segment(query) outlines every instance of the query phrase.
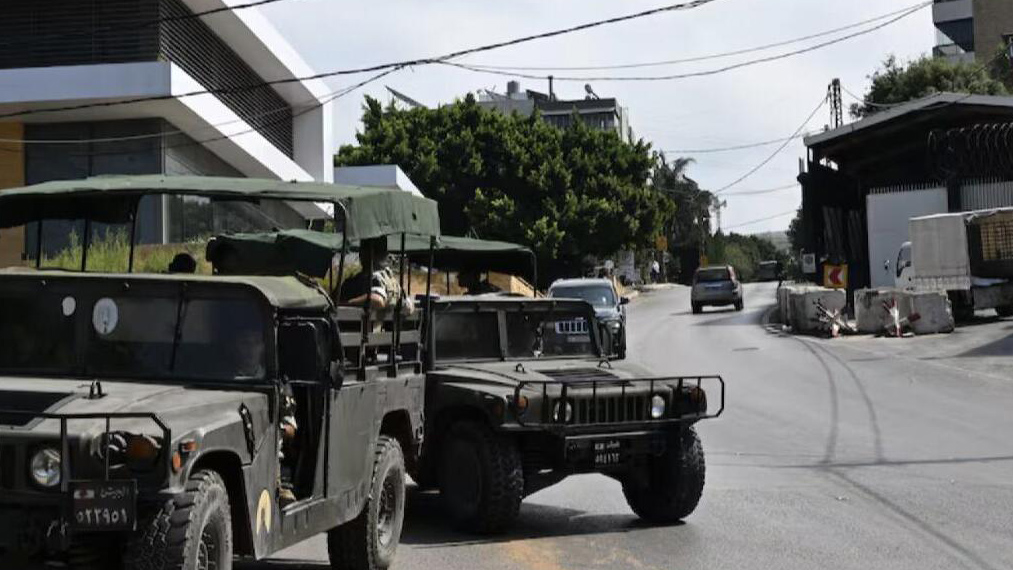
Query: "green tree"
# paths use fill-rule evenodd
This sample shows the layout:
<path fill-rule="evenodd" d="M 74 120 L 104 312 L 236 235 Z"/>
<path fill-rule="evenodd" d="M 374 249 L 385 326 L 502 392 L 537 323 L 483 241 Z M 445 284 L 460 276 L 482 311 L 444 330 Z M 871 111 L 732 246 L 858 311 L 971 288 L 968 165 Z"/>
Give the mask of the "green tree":
<path fill-rule="evenodd" d="M 667 229 L 670 249 L 677 266 L 671 274 L 678 274 L 680 281 L 687 282 L 691 277 L 697 265 L 691 262 L 706 251 L 710 233 L 710 210 L 714 197 L 712 193 L 700 188 L 697 182 L 686 176 L 686 170 L 694 159 L 684 157 L 669 161 L 661 154 L 652 178 L 652 185 L 659 192 L 667 196 L 677 206 Z"/>
<path fill-rule="evenodd" d="M 742 281 L 753 281 L 756 277 L 759 264 L 764 261 L 781 261 L 783 267 L 788 269 L 789 256 L 783 252 L 778 250 L 774 243 L 769 240 L 756 236 L 717 232 L 710 241 L 708 248 L 708 255 L 712 265 L 732 265 Z"/>
<path fill-rule="evenodd" d="M 964 63 L 952 63 L 945 59 L 926 56 L 905 64 L 899 63 L 896 57 L 892 55 L 884 61 L 882 68 L 874 72 L 870 77 L 872 85 L 864 97 L 865 102 L 852 105 L 850 111 L 853 118 L 863 118 L 889 108 L 881 106 L 902 103 L 941 92 L 951 92 L 990 95 L 1005 95 L 1009 93 L 1007 86 L 992 74 L 1001 74 L 1001 65 L 986 66 Z"/>
<path fill-rule="evenodd" d="M 449 234 L 507 240 L 530 245 L 537 253 L 542 267 L 539 274 L 548 277 L 580 273 L 586 256 L 607 257 L 624 248 L 639 249 L 651 247 L 675 209 L 670 198 L 647 185 L 655 163 L 648 143 L 625 144 L 615 133 L 591 130 L 580 120 L 565 129 L 557 129 L 536 116 L 507 115 L 484 109 L 469 95 L 464 100 L 434 109 L 400 110 L 367 97 L 364 105 L 363 130 L 357 136 L 357 144 L 342 146 L 335 159 L 335 165 L 398 164 L 425 194 L 439 202 L 443 231 Z"/>

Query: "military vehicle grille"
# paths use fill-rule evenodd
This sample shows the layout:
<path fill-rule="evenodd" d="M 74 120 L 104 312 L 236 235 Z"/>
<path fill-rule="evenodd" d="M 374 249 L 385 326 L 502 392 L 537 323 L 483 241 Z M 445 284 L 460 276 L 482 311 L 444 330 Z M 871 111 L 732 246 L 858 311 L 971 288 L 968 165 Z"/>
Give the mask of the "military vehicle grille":
<path fill-rule="evenodd" d="M 540 371 L 555 380 L 565 382 L 568 387 L 567 399 L 571 401 L 574 409 L 572 423 L 580 425 L 604 423 L 618 423 L 647 421 L 649 416 L 650 398 L 646 392 L 629 392 L 621 388 L 625 382 L 617 376 L 605 369 L 597 368 L 577 368 L 571 369 Z"/>

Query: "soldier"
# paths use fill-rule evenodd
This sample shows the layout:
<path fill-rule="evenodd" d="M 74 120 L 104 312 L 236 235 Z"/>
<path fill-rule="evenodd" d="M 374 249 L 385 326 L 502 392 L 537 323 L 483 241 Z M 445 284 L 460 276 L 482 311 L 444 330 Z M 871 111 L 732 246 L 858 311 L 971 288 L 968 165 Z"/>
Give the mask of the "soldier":
<path fill-rule="evenodd" d="M 412 302 L 403 291 L 399 279 L 388 255 L 386 239 L 381 238 L 363 241 L 360 251 L 361 271 L 341 285 L 339 299 L 342 304 L 357 306 L 364 306 L 368 297 L 369 308 L 375 312 L 379 312 L 395 308 L 399 297 L 402 302 L 402 313 L 411 314 L 414 309 Z"/>

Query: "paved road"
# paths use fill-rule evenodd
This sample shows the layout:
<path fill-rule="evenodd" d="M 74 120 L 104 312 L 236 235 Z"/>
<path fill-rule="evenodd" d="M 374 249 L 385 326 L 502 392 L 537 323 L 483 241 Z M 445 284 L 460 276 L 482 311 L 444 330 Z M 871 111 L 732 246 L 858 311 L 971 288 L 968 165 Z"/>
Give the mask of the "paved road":
<path fill-rule="evenodd" d="M 1013 377 L 992 366 L 985 371 L 972 366 L 975 332 L 899 345 L 885 339 L 823 341 L 786 337 L 759 323 L 774 294 L 771 285 L 748 286 L 745 312 L 714 310 L 698 316 L 689 315 L 688 292 L 682 288 L 652 293 L 631 305 L 631 355 L 662 374 L 721 373 L 729 383 L 729 408 L 725 416 L 700 426 L 708 463 L 708 483 L 699 509 L 682 525 L 659 528 L 647 527 L 630 514 L 617 483 L 600 476 L 579 476 L 530 497 L 523 506 L 517 532 L 489 541 L 455 533 L 444 524 L 434 496 L 413 495 L 396 570 L 520 569 L 547 570 L 603 568 L 630 569 L 811 569 L 816 568 L 1013 569 Z M 248 567 L 260 570 L 323 570 L 326 558 L 323 541 L 316 539 L 282 554 L 285 559 Z M 993 323 L 986 352 L 1013 334 L 1005 323 Z M 961 349 L 945 351 L 956 342 Z"/>

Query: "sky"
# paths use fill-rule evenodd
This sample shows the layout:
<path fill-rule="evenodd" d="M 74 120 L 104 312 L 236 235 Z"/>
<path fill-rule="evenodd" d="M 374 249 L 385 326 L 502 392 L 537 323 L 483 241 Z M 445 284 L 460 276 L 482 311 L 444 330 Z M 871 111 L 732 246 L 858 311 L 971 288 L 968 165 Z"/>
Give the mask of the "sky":
<path fill-rule="evenodd" d="M 929 7 L 883 29 L 813 52 L 706 77 L 652 82 L 590 81 L 599 97 L 614 97 L 629 110 L 634 135 L 665 151 L 723 147 L 789 137 L 824 98 L 831 79 L 840 78 L 844 87 L 860 97 L 869 86 L 869 77 L 889 54 L 906 61 L 930 52 L 936 38 Z M 511 0 L 505 3 L 476 0 L 379 0 L 371 3 L 328 0 L 288 0 L 259 8 L 317 72 L 440 55 L 462 49 L 668 5 L 674 0 Z M 717 0 L 702 7 L 659 15 L 466 57 L 464 63 L 517 66 L 595 66 L 681 59 L 749 48 L 822 32 L 913 6 L 917 0 Z M 355 143 L 365 94 L 388 101 L 387 85 L 430 107 L 448 103 L 484 88 L 504 92 L 508 78 L 435 65 L 402 70 L 335 101 L 335 133 L 337 145 Z M 722 226 L 729 231 L 752 233 L 786 229 L 802 197 L 799 187 L 758 195 L 731 195 L 794 184 L 806 148 L 801 140 L 795 140 L 758 172 L 726 191 L 727 206 L 722 213 Z M 769 157 L 779 145 L 746 150 L 704 154 L 665 152 L 669 159 L 684 155 L 695 159 L 687 174 L 708 191 L 727 186 Z M 820 41 L 813 41 L 725 59 L 631 70 L 556 73 L 601 76 L 672 74 L 712 69 L 745 60 L 790 51 Z M 558 98 L 583 98 L 585 81 L 555 83 Z M 816 114 L 805 130 L 818 133 L 831 121 L 827 105 Z M 338 90 L 366 77 L 328 79 L 328 85 Z M 544 81 L 522 79 L 521 88 L 548 91 Z M 855 101 L 845 93 L 845 107 Z"/>

